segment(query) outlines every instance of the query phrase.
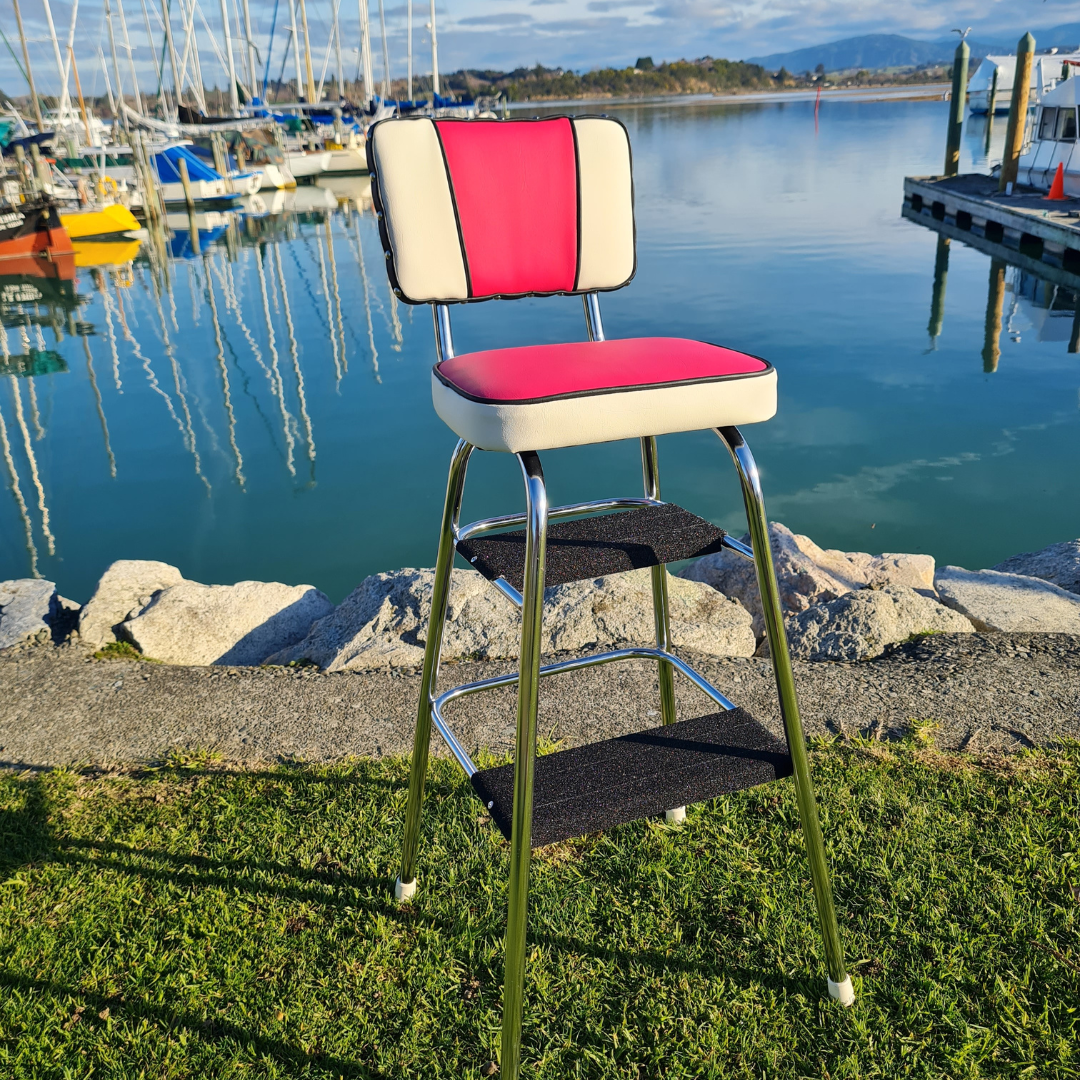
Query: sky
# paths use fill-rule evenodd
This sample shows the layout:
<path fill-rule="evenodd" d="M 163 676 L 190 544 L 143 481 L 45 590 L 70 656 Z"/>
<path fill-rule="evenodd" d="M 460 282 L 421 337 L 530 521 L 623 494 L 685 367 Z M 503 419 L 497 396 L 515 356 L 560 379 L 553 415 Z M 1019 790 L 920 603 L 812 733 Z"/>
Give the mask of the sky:
<path fill-rule="evenodd" d="M 893 33 L 930 40 L 947 35 L 953 27 L 973 27 L 972 38 L 1012 40 L 1024 31 L 1080 20 L 1080 0 L 749 0 L 436 0 L 440 71 L 466 67 L 508 69 L 540 63 L 582 70 L 609 65 L 624 67 L 649 54 L 656 62 L 707 55 L 737 59 L 778 52 L 868 33 Z M 228 85 L 210 38 L 222 49 L 222 4 L 227 2 L 235 24 L 235 0 L 170 0 L 177 46 L 182 49 L 181 9 L 192 3 L 205 84 Z M 102 0 L 79 0 L 74 50 L 85 93 L 104 93 L 100 48 L 108 61 L 109 47 Z M 20 0 L 38 91 L 55 93 L 60 81 L 41 0 Z M 140 81 L 156 87 L 155 65 L 145 30 L 144 2 L 149 8 L 152 33 L 161 47 L 161 0 L 122 0 Z M 289 0 L 249 0 L 260 64 L 264 66 L 276 1 L 278 8 L 269 76 L 278 76 L 289 35 Z M 384 0 L 391 74 L 397 79 L 406 73 L 406 3 Z M 307 0 L 316 81 L 323 70 L 334 0 Z M 348 80 L 357 72 L 358 11 L 355 0 L 340 0 L 343 64 Z M 431 71 L 428 2 L 414 3 L 414 71 L 426 75 Z M 8 48 L 0 54 L 0 88 L 11 94 L 25 93 L 25 83 Z M 52 0 L 52 13 L 63 54 L 66 50 L 73 0 Z M 21 60 L 11 0 L 0 0 L 0 28 Z M 370 0 L 375 77 L 382 77 L 378 0 Z M 331 51 L 326 71 L 332 79 L 335 59 Z M 287 77 L 295 70 L 290 53 L 285 71 Z M 127 63 L 121 54 L 121 69 L 127 81 Z"/>

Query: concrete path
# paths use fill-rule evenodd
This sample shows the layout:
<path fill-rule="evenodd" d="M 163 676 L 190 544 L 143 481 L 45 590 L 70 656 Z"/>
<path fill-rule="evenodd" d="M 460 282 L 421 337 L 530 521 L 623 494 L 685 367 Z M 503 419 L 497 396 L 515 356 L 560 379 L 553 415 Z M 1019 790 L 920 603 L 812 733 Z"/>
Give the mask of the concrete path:
<path fill-rule="evenodd" d="M 171 750 L 215 749 L 227 761 L 254 763 L 294 758 L 327 762 L 355 755 L 408 754 L 411 746 L 419 679 L 416 674 L 321 673 L 314 669 L 188 668 L 133 661 L 98 661 L 71 645 L 33 645 L 0 651 L 0 767 L 135 763 L 159 760 Z M 939 723 L 938 746 L 979 752 L 1006 751 L 1080 737 L 1080 637 L 1045 634 L 942 634 L 895 649 L 888 657 L 859 664 L 797 663 L 796 674 L 806 731 L 895 737 L 917 719 Z M 543 682 L 540 733 L 569 746 L 659 724 L 655 668 L 651 662 L 629 662 L 551 678 Z M 719 660 L 686 656 L 725 693 L 777 732 L 781 727 L 768 662 L 757 659 Z M 467 698 L 449 709 L 451 723 L 467 747 L 509 751 L 514 732 L 514 691 L 507 689 Z M 505 665 L 445 665 L 442 686 L 502 672 Z M 680 715 L 687 718 L 712 711 L 706 698 L 677 677 Z M 436 735 L 433 751 L 445 752 Z"/>

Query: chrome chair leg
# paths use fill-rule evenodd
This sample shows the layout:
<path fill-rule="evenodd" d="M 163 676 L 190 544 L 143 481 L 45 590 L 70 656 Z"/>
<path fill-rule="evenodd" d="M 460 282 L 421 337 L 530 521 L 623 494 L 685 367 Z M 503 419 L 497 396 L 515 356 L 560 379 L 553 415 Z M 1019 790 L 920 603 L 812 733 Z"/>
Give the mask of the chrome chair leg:
<path fill-rule="evenodd" d="M 531 451 L 518 454 L 526 487 L 526 536 L 520 652 L 507 929 L 505 943 L 505 965 L 500 1073 L 503 1080 L 517 1080 L 520 1072 L 521 1039 L 534 780 L 548 506 L 546 489 L 539 456 Z"/>
<path fill-rule="evenodd" d="M 668 576 L 665 565 L 651 567 L 655 633 L 657 648 L 669 650 L 671 645 L 670 632 L 668 588 Z M 660 500 L 660 489 L 657 446 L 655 436 L 641 437 L 641 449 L 645 497 Z M 671 663 L 661 660 L 658 664 L 658 674 L 662 721 L 665 726 L 676 722 L 674 672 Z M 673 824 L 683 822 L 686 816 L 685 806 L 667 810 L 665 816 L 668 823 Z"/>
<path fill-rule="evenodd" d="M 748 447 L 737 427 L 715 429 L 731 454 L 740 478 L 780 707 L 793 764 L 798 808 L 806 845 L 818 915 L 824 942 L 830 995 L 846 1007 L 854 1003 L 853 989 L 846 967 L 837 922 L 828 867 L 799 710 L 768 532 L 767 518 L 757 465 Z"/>
<path fill-rule="evenodd" d="M 455 533 L 458 524 L 468 463 L 474 447 L 461 439 L 452 454 L 443 512 L 422 672 L 404 830 L 400 873 L 395 886 L 395 896 L 400 901 L 410 900 L 416 892 L 416 868 L 418 843 L 430 742 L 432 702 L 435 696 L 444 627 L 456 544 Z"/>

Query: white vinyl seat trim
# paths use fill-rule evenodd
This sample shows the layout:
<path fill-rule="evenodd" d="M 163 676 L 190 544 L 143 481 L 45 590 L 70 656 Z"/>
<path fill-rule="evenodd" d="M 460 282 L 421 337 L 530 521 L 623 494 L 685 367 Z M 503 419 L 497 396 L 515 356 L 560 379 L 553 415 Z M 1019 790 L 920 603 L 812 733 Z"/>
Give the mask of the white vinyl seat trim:
<path fill-rule="evenodd" d="M 680 384 L 588 394 L 527 403 L 483 403 L 464 396 L 432 374 L 432 399 L 437 414 L 459 437 L 483 450 L 514 453 L 583 445 L 767 421 L 774 416 L 777 408 L 776 370 L 771 367 L 762 372 Z"/>

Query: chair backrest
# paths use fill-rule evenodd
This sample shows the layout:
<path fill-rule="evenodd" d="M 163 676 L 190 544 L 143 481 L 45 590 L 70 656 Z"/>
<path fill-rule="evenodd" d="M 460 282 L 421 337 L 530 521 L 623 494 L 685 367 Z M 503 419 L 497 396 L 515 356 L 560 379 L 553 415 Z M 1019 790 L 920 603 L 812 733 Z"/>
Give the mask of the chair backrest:
<path fill-rule="evenodd" d="M 375 124 L 368 134 L 368 160 L 390 280 L 398 296 L 407 303 L 455 302 L 613 290 L 629 283 L 636 269 L 630 144 L 626 129 L 616 120 L 597 117 L 559 117 L 529 120 L 437 120 L 421 117 L 388 119 Z"/>

